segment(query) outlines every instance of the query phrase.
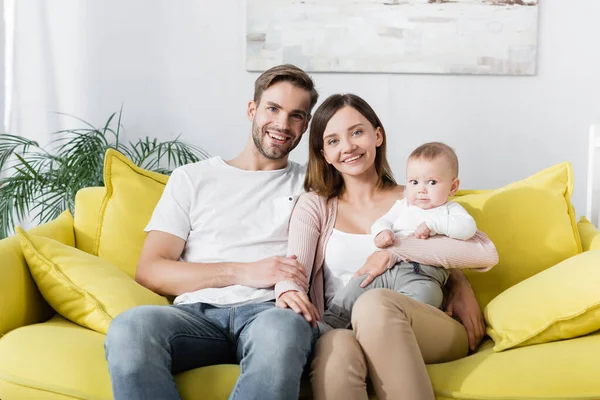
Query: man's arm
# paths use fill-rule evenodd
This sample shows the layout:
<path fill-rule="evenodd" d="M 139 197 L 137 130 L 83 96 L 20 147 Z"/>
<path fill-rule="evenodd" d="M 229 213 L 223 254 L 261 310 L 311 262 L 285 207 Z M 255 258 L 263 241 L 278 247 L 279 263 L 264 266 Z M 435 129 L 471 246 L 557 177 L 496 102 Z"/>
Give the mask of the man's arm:
<path fill-rule="evenodd" d="M 237 284 L 259 288 L 270 288 L 277 282 L 283 280 L 290 280 L 303 287 L 307 287 L 308 283 L 304 270 L 295 259 L 283 257 L 271 257 L 251 263 L 228 262 L 218 263 L 194 263 L 179 261 L 185 246 L 185 240 L 171 234 L 159 231 L 151 231 L 146 238 L 136 273 L 136 281 L 151 290 L 164 295 L 177 295 L 205 288 L 218 288 Z"/>
<path fill-rule="evenodd" d="M 449 290 L 449 294 L 445 310 L 447 314 L 457 319 L 462 323 L 466 330 L 468 335 L 470 350 L 474 351 L 485 334 L 485 323 L 484 318 L 473 291 L 469 282 L 462 271 L 454 268 L 450 273 L 447 285 Z"/>

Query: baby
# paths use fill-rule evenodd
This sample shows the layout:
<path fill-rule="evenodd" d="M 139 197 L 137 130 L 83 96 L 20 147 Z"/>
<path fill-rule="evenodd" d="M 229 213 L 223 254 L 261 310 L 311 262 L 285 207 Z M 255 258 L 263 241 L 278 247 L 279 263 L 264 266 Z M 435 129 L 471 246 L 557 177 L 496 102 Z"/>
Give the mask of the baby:
<path fill-rule="evenodd" d="M 475 221 L 461 205 L 448 201 L 449 197 L 455 194 L 459 186 L 458 171 L 458 159 L 453 149 L 443 143 L 432 142 L 422 145 L 413 151 L 407 160 L 407 179 L 404 198 L 396 202 L 389 212 L 375 222 L 371 230 L 375 245 L 379 248 L 385 248 L 393 244 L 396 236 L 406 236 L 414 234 L 418 238 L 425 239 L 438 234 L 465 241 L 475 235 L 477 229 Z M 364 288 L 359 287 L 366 276 L 354 278 L 335 295 L 323 317 L 324 326 L 319 326 L 322 332 L 335 328 L 349 328 L 351 312 L 354 303 L 363 292 L 375 288 L 386 288 L 391 289 L 437 308 L 441 306 L 443 298 L 442 288 L 446 283 L 449 272 L 443 268 L 402 261 L 376 278 Z"/>

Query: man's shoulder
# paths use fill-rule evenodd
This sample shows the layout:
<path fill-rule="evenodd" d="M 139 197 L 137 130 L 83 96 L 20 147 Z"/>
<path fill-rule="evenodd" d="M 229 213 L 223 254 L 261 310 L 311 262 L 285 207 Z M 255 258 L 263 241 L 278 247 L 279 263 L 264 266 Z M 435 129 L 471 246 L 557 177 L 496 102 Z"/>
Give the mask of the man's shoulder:
<path fill-rule="evenodd" d="M 171 174 L 171 177 L 175 177 L 179 180 L 186 180 L 190 182 L 196 182 L 200 181 L 207 176 L 214 176 L 217 172 L 217 170 L 222 169 L 224 163 L 220 157 L 211 157 L 206 159 L 196 162 L 183 165 L 174 169 Z"/>
<path fill-rule="evenodd" d="M 186 164 L 176 168 L 173 172 L 195 173 L 202 170 L 222 167 L 223 162 L 221 158 L 217 156 L 214 156 L 209 158 L 192 163 Z"/>
<path fill-rule="evenodd" d="M 307 168 L 306 164 L 300 164 L 290 160 L 288 162 L 288 167 L 287 169 L 289 174 L 292 175 L 300 176 L 303 178 L 306 174 Z"/>

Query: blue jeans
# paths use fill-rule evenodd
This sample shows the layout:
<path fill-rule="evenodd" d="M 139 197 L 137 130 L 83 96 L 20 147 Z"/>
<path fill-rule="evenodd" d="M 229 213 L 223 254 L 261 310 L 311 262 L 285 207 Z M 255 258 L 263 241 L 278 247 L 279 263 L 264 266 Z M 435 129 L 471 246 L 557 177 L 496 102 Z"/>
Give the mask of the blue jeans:
<path fill-rule="evenodd" d="M 230 396 L 230 400 L 255 399 L 298 399 L 301 377 L 314 343 L 318 337 L 318 329 L 314 328 L 300 315 L 289 309 L 276 308 L 273 301 L 234 307 L 220 308 L 201 303 L 173 306 L 142 306 L 131 309 L 117 316 L 110 326 L 105 343 L 106 356 L 115 400 L 156 399 L 181 399 L 172 374 L 195 368 L 217 364 L 240 363 L 241 373 Z"/>

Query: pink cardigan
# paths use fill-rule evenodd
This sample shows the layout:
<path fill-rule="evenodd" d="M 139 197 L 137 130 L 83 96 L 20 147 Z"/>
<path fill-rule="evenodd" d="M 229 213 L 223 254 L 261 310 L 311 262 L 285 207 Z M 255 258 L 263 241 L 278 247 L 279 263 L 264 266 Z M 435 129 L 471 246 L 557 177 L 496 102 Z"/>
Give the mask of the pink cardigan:
<path fill-rule="evenodd" d="M 311 192 L 302 195 L 295 206 L 290 221 L 288 245 L 288 255 L 295 254 L 300 264 L 305 267 L 310 277 L 309 296 L 322 316 L 325 309 L 324 280 L 323 267 L 327 243 L 333 229 L 336 218 L 338 202 L 337 198 L 328 199 Z M 444 236 L 435 236 L 426 240 L 418 239 L 413 236 L 397 239 L 395 245 L 386 249 L 390 252 L 392 265 L 402 260 L 419 262 L 421 264 L 439 266 L 446 268 L 468 268 L 486 271 L 498 263 L 498 256 L 495 246 L 483 232 L 478 231 L 473 237 L 466 241 L 451 239 Z M 290 290 L 303 291 L 301 287 L 292 282 L 282 281 L 275 285 L 276 298 Z"/>

